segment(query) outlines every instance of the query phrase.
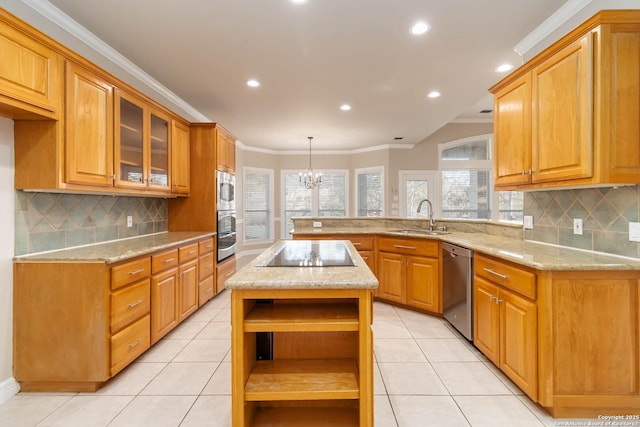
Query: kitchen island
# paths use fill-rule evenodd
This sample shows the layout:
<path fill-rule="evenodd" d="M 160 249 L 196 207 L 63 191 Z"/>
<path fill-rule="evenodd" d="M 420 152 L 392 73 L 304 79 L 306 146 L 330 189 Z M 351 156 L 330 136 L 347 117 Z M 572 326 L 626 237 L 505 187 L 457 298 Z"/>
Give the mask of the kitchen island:
<path fill-rule="evenodd" d="M 232 384 L 233 426 L 286 425 L 325 426 L 373 426 L 373 381 L 372 290 L 377 287 L 378 281 L 349 241 L 284 241 L 275 244 L 228 280 L 225 286 L 232 290 Z"/>

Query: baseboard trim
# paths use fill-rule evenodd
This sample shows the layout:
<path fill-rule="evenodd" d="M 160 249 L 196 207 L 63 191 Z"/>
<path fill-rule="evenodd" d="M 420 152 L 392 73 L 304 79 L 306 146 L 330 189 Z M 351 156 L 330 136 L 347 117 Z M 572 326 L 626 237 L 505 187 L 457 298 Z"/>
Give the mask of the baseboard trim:
<path fill-rule="evenodd" d="M 20 388 L 19 384 L 15 380 L 13 377 L 11 377 L 1 382 L 0 383 L 0 403 L 4 402 L 8 400 L 12 397 L 19 392 Z"/>

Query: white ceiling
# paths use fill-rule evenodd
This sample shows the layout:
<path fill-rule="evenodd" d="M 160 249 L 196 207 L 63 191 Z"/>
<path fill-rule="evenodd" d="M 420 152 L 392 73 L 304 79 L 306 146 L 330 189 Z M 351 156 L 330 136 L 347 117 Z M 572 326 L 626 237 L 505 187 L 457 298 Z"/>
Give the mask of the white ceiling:
<path fill-rule="evenodd" d="M 277 150 L 304 150 L 308 145 L 307 136 L 314 136 L 314 150 L 350 150 L 397 143 L 393 137 L 404 137 L 401 143 L 417 144 L 450 121 L 491 119 L 477 112 L 492 105 L 486 90 L 503 76 L 493 70 L 506 61 L 518 66 L 522 60 L 513 50 L 514 46 L 563 5 L 566 0 L 310 0 L 304 5 L 295 5 L 282 0 L 49 0 L 53 4 L 127 58 L 211 121 L 222 123 L 246 146 Z M 409 28 L 416 20 L 427 20 L 432 30 L 421 36 L 410 35 Z M 251 78 L 259 80 L 262 86 L 252 89 L 244 84 Z M 437 99 L 427 99 L 430 90 L 439 90 L 443 95 Z M 338 108 L 345 102 L 353 109 L 345 113 Z"/>

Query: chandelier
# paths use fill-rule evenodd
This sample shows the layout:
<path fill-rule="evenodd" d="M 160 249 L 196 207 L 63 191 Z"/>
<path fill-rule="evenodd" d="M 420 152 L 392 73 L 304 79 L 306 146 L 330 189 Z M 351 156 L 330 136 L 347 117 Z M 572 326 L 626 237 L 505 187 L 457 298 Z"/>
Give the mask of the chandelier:
<path fill-rule="evenodd" d="M 300 172 L 299 177 L 300 183 L 304 185 L 308 189 L 313 189 L 319 186 L 322 181 L 322 177 L 321 173 L 314 173 L 313 169 L 311 165 L 311 142 L 314 137 L 308 137 L 309 141 L 309 164 L 306 172 Z"/>

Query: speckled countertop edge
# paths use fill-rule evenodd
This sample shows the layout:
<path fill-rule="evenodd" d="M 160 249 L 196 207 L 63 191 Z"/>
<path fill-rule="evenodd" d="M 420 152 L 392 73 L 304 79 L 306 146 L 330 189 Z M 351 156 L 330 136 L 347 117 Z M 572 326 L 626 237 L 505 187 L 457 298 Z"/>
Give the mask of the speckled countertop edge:
<path fill-rule="evenodd" d="M 434 236 L 417 233 L 402 233 L 385 228 L 348 228 L 334 229 L 326 228 L 324 229 L 295 231 L 291 234 L 341 234 L 384 235 L 438 240 L 466 247 L 475 251 L 539 270 L 571 270 L 575 271 L 592 270 L 640 270 L 640 259 L 636 259 L 561 246 L 502 236 L 483 233 L 470 233 L 453 231 L 443 235 Z"/>
<path fill-rule="evenodd" d="M 144 255 L 177 246 L 197 241 L 205 238 L 214 236 L 216 232 L 165 232 L 141 236 L 113 241 L 47 252 L 14 257 L 14 262 L 103 262 L 109 264 Z"/>
<path fill-rule="evenodd" d="M 268 267 L 264 266 L 277 252 L 283 245 L 301 243 L 301 241 L 284 240 L 275 243 L 225 282 L 225 287 L 229 289 L 357 289 L 375 289 L 378 285 L 378 281 L 350 241 L 346 240 L 344 242 L 355 264 L 355 267 Z"/>

